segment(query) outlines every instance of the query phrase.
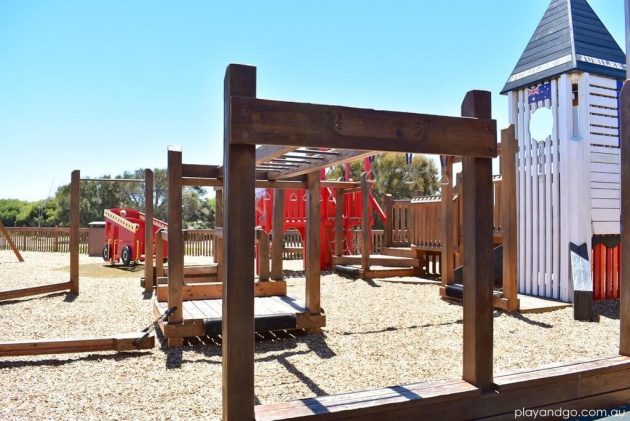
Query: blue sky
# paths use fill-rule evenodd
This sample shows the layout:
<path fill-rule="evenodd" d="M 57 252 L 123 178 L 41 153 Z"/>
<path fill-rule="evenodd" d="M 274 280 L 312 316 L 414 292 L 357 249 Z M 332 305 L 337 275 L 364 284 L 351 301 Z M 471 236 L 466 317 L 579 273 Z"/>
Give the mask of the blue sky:
<path fill-rule="evenodd" d="M 182 144 L 185 163 L 220 163 L 222 159 L 222 89 L 225 66 L 233 61 L 258 66 L 258 97 L 438 114 L 458 115 L 461 100 L 468 89 L 485 89 L 493 92 L 493 113 L 500 127 L 507 125 L 507 100 L 498 94 L 548 5 L 548 0 L 413 1 L 384 2 L 338 1 L 213 2 L 209 1 L 72 1 L 0 0 L 0 198 L 38 199 L 46 197 L 50 189 L 69 182 L 71 169 L 80 169 L 85 176 L 97 176 L 146 167 L 165 167 L 167 144 Z M 623 48 L 624 44 L 624 0 L 590 0 L 591 5 Z"/>

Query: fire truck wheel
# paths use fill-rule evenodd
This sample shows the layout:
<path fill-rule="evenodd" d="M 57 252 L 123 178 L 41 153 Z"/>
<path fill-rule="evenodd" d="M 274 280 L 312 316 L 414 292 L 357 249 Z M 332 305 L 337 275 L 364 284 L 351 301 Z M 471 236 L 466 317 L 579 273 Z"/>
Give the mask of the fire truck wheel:
<path fill-rule="evenodd" d="M 108 262 L 110 259 L 109 245 L 105 245 L 102 252 L 102 256 L 104 261 Z"/>
<path fill-rule="evenodd" d="M 123 246 L 121 250 L 121 254 L 120 254 L 123 266 L 129 266 L 131 262 L 132 255 L 131 248 L 130 246 Z"/>

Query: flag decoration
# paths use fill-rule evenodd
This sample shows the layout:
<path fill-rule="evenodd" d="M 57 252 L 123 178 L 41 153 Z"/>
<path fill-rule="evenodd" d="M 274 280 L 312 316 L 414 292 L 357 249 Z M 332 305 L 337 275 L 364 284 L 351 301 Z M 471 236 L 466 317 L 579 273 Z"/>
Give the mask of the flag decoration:
<path fill-rule="evenodd" d="M 528 103 L 530 104 L 545 100 L 551 98 L 551 83 L 547 82 L 528 89 Z"/>

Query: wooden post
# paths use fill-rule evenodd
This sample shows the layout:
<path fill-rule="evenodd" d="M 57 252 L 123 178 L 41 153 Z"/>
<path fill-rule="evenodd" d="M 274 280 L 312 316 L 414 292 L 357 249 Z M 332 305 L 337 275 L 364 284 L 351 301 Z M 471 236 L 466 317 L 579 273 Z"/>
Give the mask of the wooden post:
<path fill-rule="evenodd" d="M 518 290 L 517 267 L 517 220 L 516 197 L 516 155 L 518 147 L 515 135 L 515 126 L 511 125 L 501 132 L 501 169 L 502 181 L 500 202 L 502 207 L 501 218 L 500 222 L 503 236 L 503 297 L 508 300 L 508 312 L 517 311 L 519 307 L 517 295 Z"/>
<path fill-rule="evenodd" d="M 343 255 L 344 223 L 343 219 L 344 197 L 344 193 L 343 189 L 337 189 L 335 194 L 336 202 L 335 226 L 335 256 L 339 257 Z"/>
<path fill-rule="evenodd" d="M 493 386 L 493 272 L 492 249 L 493 223 L 492 219 L 493 201 L 492 178 L 492 161 L 488 158 L 475 158 L 465 157 L 463 161 L 463 196 L 465 205 L 463 226 L 465 249 L 463 275 L 464 292 L 463 301 L 463 379 L 485 391 Z M 469 91 L 462 104 L 462 115 L 468 117 L 491 118 L 491 106 L 490 93 L 482 91 Z"/>
<path fill-rule="evenodd" d="M 155 254 L 156 268 L 155 272 L 155 276 L 156 282 L 158 277 L 164 277 L 164 257 L 163 246 L 164 242 L 162 237 L 163 229 L 159 229 L 156 235 Z"/>
<path fill-rule="evenodd" d="M 168 265 L 168 308 L 177 307 L 176 311 L 167 319 L 169 324 L 183 323 L 183 299 L 182 290 L 183 286 L 184 248 L 182 217 L 182 152 L 180 146 L 169 146 L 168 151 Z M 168 337 L 168 347 L 181 347 L 183 343 L 183 337 Z"/>
<path fill-rule="evenodd" d="M 366 172 L 361 175 L 361 189 L 362 203 L 361 226 L 361 262 L 362 270 L 365 272 L 369 271 L 370 267 L 370 236 L 370 207 L 369 198 L 370 190 L 369 183 Z"/>
<path fill-rule="evenodd" d="M 150 169 L 145 169 L 145 252 L 145 277 L 144 286 L 145 292 L 150 292 L 153 288 L 154 272 L 153 274 L 154 263 L 153 224 L 154 213 L 153 208 L 153 196 L 154 184 L 153 171 Z"/>
<path fill-rule="evenodd" d="M 620 102 L 621 122 L 621 236 L 620 252 L 621 254 L 620 301 L 620 355 L 630 356 L 630 81 L 627 80 L 624 84 L 621 94 Z"/>
<path fill-rule="evenodd" d="M 454 282 L 454 226 L 456 222 L 454 213 L 453 194 L 453 182 L 452 178 L 453 168 L 453 158 L 450 156 L 445 156 L 443 160 L 445 164 L 442 170 L 441 199 L 442 223 L 441 255 L 440 260 L 441 285 L 444 287 Z"/>
<path fill-rule="evenodd" d="M 257 229 L 258 249 L 258 255 L 259 281 L 269 281 L 270 274 L 269 259 L 269 234 L 261 229 Z"/>
<path fill-rule="evenodd" d="M 253 286 L 254 270 L 255 175 L 255 145 L 231 144 L 231 137 L 233 113 L 248 113 L 247 108 L 231 110 L 231 96 L 256 97 L 256 67 L 231 64 L 227 68 L 224 83 L 224 197 L 224 273 L 222 333 L 223 421 L 242 420 L 253 420 L 255 403 L 254 388 L 254 290 Z M 241 136 L 247 136 L 246 132 Z"/>
<path fill-rule="evenodd" d="M 315 315 L 320 314 L 321 310 L 320 297 L 320 276 L 321 272 L 320 253 L 320 197 L 321 193 L 320 186 L 320 175 L 319 171 L 307 173 L 307 200 L 306 257 L 306 307 L 310 314 Z M 320 331 L 319 327 L 308 331 L 314 333 Z"/>
<path fill-rule="evenodd" d="M 9 232 L 6 229 L 0 220 L 0 230 L 6 238 L 7 242 L 20 262 L 24 262 L 24 260 L 22 256 L 17 247 L 10 236 Z"/>
<path fill-rule="evenodd" d="M 392 247 L 393 245 L 392 231 L 393 227 L 393 198 L 391 194 L 385 194 L 385 207 L 384 211 L 387 218 L 384 228 L 384 247 Z"/>
<path fill-rule="evenodd" d="M 223 188 L 216 188 L 215 205 L 215 227 L 224 227 L 224 219 L 223 206 L 224 208 L 223 199 Z"/>
<path fill-rule="evenodd" d="M 70 217 L 70 292 L 77 295 L 79 294 L 79 269 L 80 225 L 80 170 L 74 170 L 71 174 L 71 180 Z"/>
<path fill-rule="evenodd" d="M 283 247 L 284 225 L 284 189 L 274 189 L 272 232 L 273 233 L 272 250 L 272 256 L 271 279 L 276 280 L 283 280 Z"/>

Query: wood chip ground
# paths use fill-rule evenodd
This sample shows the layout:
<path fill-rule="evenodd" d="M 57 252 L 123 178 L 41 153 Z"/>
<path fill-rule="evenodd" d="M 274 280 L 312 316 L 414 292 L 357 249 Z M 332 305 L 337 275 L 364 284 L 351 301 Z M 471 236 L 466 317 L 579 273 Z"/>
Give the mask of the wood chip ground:
<path fill-rule="evenodd" d="M 261 404 L 423 381 L 460 377 L 462 354 L 462 306 L 440 300 L 437 285 L 417 285 L 345 279 L 332 274 L 322 276 L 322 304 L 327 316 L 327 325 L 322 335 L 278 335 L 256 343 L 256 398 Z M 75 354 L 4 358 L 0 360 L 0 419 L 219 419 L 221 412 L 221 347 L 198 343 L 179 350 L 168 350 L 161 345 L 148 352 Z M 100 259 L 81 256 L 81 294 L 77 298 L 61 293 L 0 303 L 0 341 L 55 337 L 100 336 L 139 331 L 152 322 L 151 299 L 144 296 L 138 280 L 143 274 L 141 266 L 134 271 L 102 267 Z M 543 314 L 511 315 L 495 312 L 495 372 L 532 367 L 591 356 L 616 354 L 618 349 L 619 317 L 618 301 L 597 303 L 598 324 L 573 321 L 571 308 Z M 18 263 L 10 252 L 0 251 L 0 291 L 68 280 L 68 255 L 24 252 L 25 263 Z M 304 281 L 299 261 L 287 262 L 289 294 L 303 299 Z"/>

